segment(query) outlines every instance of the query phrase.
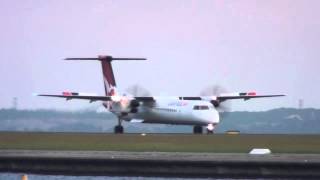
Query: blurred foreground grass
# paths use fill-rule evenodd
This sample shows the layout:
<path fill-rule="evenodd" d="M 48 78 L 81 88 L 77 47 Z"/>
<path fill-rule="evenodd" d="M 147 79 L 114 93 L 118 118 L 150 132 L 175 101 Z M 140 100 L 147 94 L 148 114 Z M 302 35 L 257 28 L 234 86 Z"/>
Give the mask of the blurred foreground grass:
<path fill-rule="evenodd" d="M 263 135 L 251 134 L 229 135 L 222 134 L 206 135 L 178 134 L 148 134 L 144 136 L 137 134 L 126 134 L 120 135 L 97 133 L 48 133 L 4 132 L 0 132 L 0 149 L 14 149 L 37 150 L 87 150 L 110 151 L 147 151 L 170 152 L 206 152 L 229 153 L 247 153 L 253 148 L 269 148 L 274 153 L 320 153 L 320 135 Z"/>

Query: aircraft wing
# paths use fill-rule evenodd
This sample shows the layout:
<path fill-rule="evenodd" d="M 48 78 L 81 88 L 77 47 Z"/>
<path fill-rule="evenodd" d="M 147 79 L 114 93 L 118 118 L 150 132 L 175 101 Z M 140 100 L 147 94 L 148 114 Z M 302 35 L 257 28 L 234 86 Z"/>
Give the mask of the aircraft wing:
<path fill-rule="evenodd" d="M 65 98 L 67 100 L 76 99 L 80 99 L 94 101 L 111 101 L 111 97 L 109 96 L 96 96 L 80 95 L 58 95 L 44 94 L 40 94 L 36 96 L 52 97 Z"/>
<path fill-rule="evenodd" d="M 249 92 L 247 93 L 237 93 L 221 94 L 217 96 L 207 96 L 189 97 L 179 97 L 179 99 L 184 100 L 216 100 L 221 102 L 223 101 L 236 99 L 240 99 L 247 100 L 255 98 L 262 98 L 277 97 L 286 96 L 282 94 L 270 95 L 258 95 L 254 92 Z"/>
<path fill-rule="evenodd" d="M 262 98 L 277 97 L 286 96 L 284 95 L 242 95 L 234 96 L 230 96 L 226 95 L 228 96 L 217 96 L 217 100 L 221 101 L 221 102 L 223 101 L 235 99 L 239 99 L 248 100 L 254 98 Z"/>
<path fill-rule="evenodd" d="M 179 97 L 180 100 L 208 100 L 206 101 L 216 100 L 222 102 L 227 100 L 240 99 L 247 100 L 255 98 L 262 98 L 277 97 L 286 96 L 281 94 L 275 95 L 258 95 L 257 96 L 255 92 L 250 92 L 248 93 L 240 93 L 222 94 L 218 96 L 199 96 Z M 63 92 L 62 95 L 43 94 L 39 94 L 36 96 L 53 97 L 64 98 L 67 100 L 77 99 L 88 100 L 91 102 L 96 101 L 119 101 L 123 98 L 126 98 L 126 96 L 100 96 L 85 94 L 70 92 Z M 154 97 L 144 97 L 138 96 L 140 97 L 128 97 L 128 98 L 137 100 L 143 102 L 152 102 L 156 101 Z"/>
<path fill-rule="evenodd" d="M 64 98 L 67 100 L 77 99 L 88 100 L 92 102 L 95 101 L 118 101 L 122 98 L 119 96 L 100 96 L 84 94 L 71 92 L 63 92 L 62 95 L 44 94 L 39 94 L 36 96 L 51 97 Z M 139 101 L 146 102 L 150 102 L 154 101 L 154 98 L 152 97 L 131 97 Z"/>

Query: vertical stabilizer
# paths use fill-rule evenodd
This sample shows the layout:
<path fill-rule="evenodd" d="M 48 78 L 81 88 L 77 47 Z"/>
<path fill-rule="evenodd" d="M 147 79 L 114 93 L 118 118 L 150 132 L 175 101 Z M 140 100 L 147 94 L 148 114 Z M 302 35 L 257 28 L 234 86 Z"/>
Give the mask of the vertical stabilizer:
<path fill-rule="evenodd" d="M 67 58 L 64 60 L 96 60 L 101 61 L 103 75 L 104 81 L 105 92 L 106 96 L 112 96 L 116 95 L 116 83 L 115 79 L 111 62 L 115 60 L 146 60 L 146 58 L 114 58 L 111 56 L 103 56 L 101 55 L 97 57 L 99 58 Z"/>
<path fill-rule="evenodd" d="M 116 95 L 116 83 L 113 71 L 112 64 L 111 65 L 112 58 L 109 56 L 99 56 L 99 58 L 97 58 L 101 60 L 101 62 L 103 75 L 105 91 L 106 96 L 112 96 Z"/>

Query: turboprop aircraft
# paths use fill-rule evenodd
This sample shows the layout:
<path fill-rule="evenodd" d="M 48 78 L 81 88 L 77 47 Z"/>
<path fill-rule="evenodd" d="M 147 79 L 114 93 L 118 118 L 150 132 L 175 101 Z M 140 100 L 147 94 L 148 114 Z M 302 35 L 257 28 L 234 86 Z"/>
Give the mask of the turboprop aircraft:
<path fill-rule="evenodd" d="M 114 133 L 121 134 L 125 131 L 122 125 L 122 121 L 132 121 L 146 123 L 171 124 L 180 125 L 190 125 L 194 126 L 193 131 L 194 134 L 202 134 L 204 125 L 206 128 L 208 133 L 213 133 L 216 126 L 220 121 L 219 113 L 217 109 L 221 103 L 229 100 L 238 99 L 248 100 L 254 98 L 278 97 L 283 95 L 258 95 L 254 92 L 220 94 L 213 96 L 200 96 L 176 97 L 140 96 L 135 96 L 125 93 L 119 93 L 116 88 L 117 87 L 111 63 L 112 61 L 133 60 L 147 60 L 144 58 L 115 58 L 111 56 L 99 56 L 96 58 L 67 58 L 64 60 L 93 60 L 101 62 L 104 80 L 105 96 L 100 96 L 71 92 L 64 92 L 60 95 L 44 94 L 40 94 L 37 96 L 55 97 L 64 98 L 67 100 L 76 99 L 89 100 L 90 102 L 101 101 L 104 107 L 117 116 L 119 124 L 114 127 Z"/>

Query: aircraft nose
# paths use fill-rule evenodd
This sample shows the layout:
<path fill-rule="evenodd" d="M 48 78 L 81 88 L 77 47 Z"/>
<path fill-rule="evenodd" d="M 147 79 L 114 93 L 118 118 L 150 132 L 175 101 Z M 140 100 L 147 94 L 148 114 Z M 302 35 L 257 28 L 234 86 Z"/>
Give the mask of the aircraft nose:
<path fill-rule="evenodd" d="M 214 124 L 216 124 L 220 122 L 220 118 L 219 113 L 218 111 L 214 109 L 211 114 L 211 122 Z"/>
<path fill-rule="evenodd" d="M 219 123 L 220 119 L 218 111 L 214 109 L 206 111 L 205 111 L 194 113 L 194 116 L 201 121 L 207 124 L 215 124 Z"/>

